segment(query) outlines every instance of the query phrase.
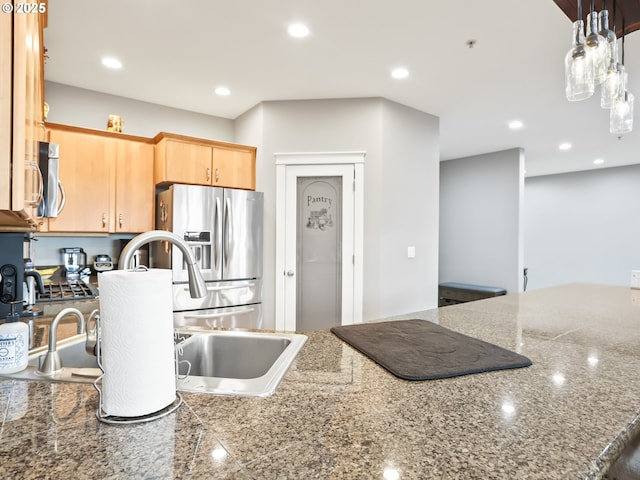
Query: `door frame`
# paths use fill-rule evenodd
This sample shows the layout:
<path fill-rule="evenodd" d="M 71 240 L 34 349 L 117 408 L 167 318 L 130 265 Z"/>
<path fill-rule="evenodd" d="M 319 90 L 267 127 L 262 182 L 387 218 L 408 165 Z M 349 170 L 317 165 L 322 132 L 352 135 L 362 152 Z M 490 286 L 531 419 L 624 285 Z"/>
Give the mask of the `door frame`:
<path fill-rule="evenodd" d="M 363 180 L 365 152 L 361 151 L 354 152 L 325 152 L 279 153 L 274 154 L 276 166 L 276 251 L 275 274 L 275 327 L 277 331 L 296 331 L 296 318 L 287 318 L 285 281 L 286 227 L 285 219 L 286 205 L 286 189 L 287 167 L 291 166 L 302 167 L 307 166 L 312 167 L 320 165 L 344 165 L 353 166 L 354 176 L 353 249 L 353 286 L 351 290 L 353 301 L 352 314 L 345 318 L 343 314 L 342 324 L 345 325 L 362 322 L 363 308 L 363 250 L 364 228 L 364 197 Z"/>

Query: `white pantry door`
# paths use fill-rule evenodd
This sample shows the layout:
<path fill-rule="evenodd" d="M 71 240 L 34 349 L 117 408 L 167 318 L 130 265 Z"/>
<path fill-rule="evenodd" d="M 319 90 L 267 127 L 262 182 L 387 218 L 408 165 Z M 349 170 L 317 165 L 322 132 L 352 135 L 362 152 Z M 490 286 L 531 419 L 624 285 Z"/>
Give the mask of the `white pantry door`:
<path fill-rule="evenodd" d="M 291 331 L 310 331 L 361 321 L 361 269 L 362 205 L 356 184 L 361 165 L 354 164 L 324 163 L 326 164 L 285 165 L 278 178 L 278 191 L 281 207 L 277 213 L 278 233 L 277 238 L 279 254 L 276 263 L 276 296 L 281 300 L 276 302 L 276 329 Z"/>

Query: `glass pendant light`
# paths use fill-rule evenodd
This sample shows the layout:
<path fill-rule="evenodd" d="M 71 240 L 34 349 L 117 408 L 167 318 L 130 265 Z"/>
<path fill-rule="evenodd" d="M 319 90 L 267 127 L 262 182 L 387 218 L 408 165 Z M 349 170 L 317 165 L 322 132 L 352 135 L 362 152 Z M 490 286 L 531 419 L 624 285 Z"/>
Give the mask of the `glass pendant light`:
<path fill-rule="evenodd" d="M 609 45 L 606 39 L 598 33 L 598 14 L 594 9 L 594 0 L 591 0 L 591 10 L 587 18 L 587 33 L 585 42 L 593 58 L 594 82 L 597 86 L 605 80 L 610 56 Z"/>
<path fill-rule="evenodd" d="M 600 33 L 607 41 L 609 45 L 609 58 L 607 64 L 607 70 L 605 78 L 601 88 L 601 95 L 600 104 L 602 108 L 607 109 L 611 108 L 613 101 L 619 90 L 620 79 L 624 68 L 618 61 L 618 49 L 617 38 L 614 30 L 609 29 L 609 23 L 608 10 L 606 10 L 606 1 L 603 1 L 603 10 L 599 13 L 600 25 Z M 613 14 L 615 24 L 615 0 Z"/>
<path fill-rule="evenodd" d="M 627 91 L 626 90 L 623 95 L 616 98 L 613 102 L 610 115 L 610 133 L 615 134 L 622 134 L 631 132 L 633 128 L 634 104 L 634 95 Z"/>
<path fill-rule="evenodd" d="M 592 96 L 594 92 L 594 76 L 593 61 L 589 51 L 585 46 L 584 25 L 582 18 L 582 9 L 581 0 L 578 0 L 578 18 L 573 24 L 573 35 L 572 39 L 573 45 L 565 57 L 565 91 L 567 100 L 572 101 L 578 101 L 586 99 Z"/>
<path fill-rule="evenodd" d="M 614 100 L 619 94 L 621 81 L 623 77 L 626 73 L 623 65 L 617 62 L 612 62 L 609 67 L 605 80 L 601 87 L 601 93 L 600 104 L 601 108 L 606 109 L 611 108 Z"/>
<path fill-rule="evenodd" d="M 622 134 L 631 132 L 633 128 L 634 104 L 634 95 L 627 91 L 627 72 L 622 72 L 618 93 L 613 100 L 610 115 L 610 133 L 615 134 Z M 623 19 L 622 54 L 622 64 L 624 65 L 625 48 L 624 21 Z"/>

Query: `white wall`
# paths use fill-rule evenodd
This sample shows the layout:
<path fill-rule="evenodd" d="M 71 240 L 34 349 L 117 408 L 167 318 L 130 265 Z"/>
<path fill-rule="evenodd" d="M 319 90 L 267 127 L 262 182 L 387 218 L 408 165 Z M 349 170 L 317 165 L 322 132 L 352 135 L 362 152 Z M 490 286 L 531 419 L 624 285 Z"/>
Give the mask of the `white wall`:
<path fill-rule="evenodd" d="M 440 247 L 439 282 L 458 282 L 500 287 L 504 288 L 509 292 L 519 292 L 522 287 L 523 249 L 522 240 L 523 214 L 524 156 L 520 148 L 488 154 L 440 162 Z"/>
<path fill-rule="evenodd" d="M 572 282 L 586 282 L 629 286 L 631 269 L 640 269 L 640 165 L 627 166 L 528 178 L 525 182 L 525 239 L 526 247 L 525 264 L 529 270 L 529 290 Z"/>
<path fill-rule="evenodd" d="M 240 117 L 236 123 L 237 140 L 258 146 L 258 189 L 265 193 L 265 275 L 264 298 L 265 322 L 267 326 L 275 324 L 274 282 L 275 276 L 275 153 L 298 152 L 365 151 L 364 180 L 365 211 L 364 226 L 364 319 L 369 320 L 437 306 L 437 266 L 438 166 L 438 118 L 379 98 L 367 99 L 320 100 L 265 102 Z M 408 241 L 416 246 L 417 256 L 411 262 L 405 257 Z"/>

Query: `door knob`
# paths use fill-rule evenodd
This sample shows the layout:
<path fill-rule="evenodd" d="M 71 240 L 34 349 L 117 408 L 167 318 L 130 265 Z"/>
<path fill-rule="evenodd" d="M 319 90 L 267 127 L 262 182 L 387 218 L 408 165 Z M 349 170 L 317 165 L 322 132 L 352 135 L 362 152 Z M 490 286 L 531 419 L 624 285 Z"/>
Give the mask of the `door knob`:
<path fill-rule="evenodd" d="M 290 270 L 289 269 L 286 273 L 286 275 L 290 277 L 294 276 L 294 271 Z"/>

